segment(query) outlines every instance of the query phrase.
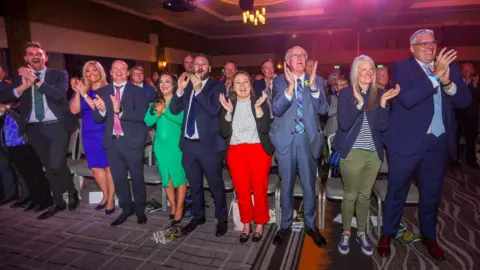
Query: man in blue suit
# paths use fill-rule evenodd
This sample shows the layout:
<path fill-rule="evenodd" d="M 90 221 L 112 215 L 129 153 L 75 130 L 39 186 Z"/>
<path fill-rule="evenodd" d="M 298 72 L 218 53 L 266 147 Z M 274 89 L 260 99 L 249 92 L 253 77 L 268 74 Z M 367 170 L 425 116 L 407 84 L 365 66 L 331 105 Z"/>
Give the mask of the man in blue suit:
<path fill-rule="evenodd" d="M 326 245 L 326 241 L 315 225 L 316 216 L 315 203 L 315 181 L 317 173 L 317 163 L 323 149 L 324 135 L 320 128 L 320 124 L 318 114 L 327 114 L 328 107 L 324 92 L 324 84 L 322 79 L 316 76 L 316 63 L 311 77 L 305 74 L 307 54 L 303 48 L 296 46 L 286 51 L 284 73 L 273 80 L 273 108 L 274 118 L 270 131 L 271 140 L 275 148 L 281 182 L 281 196 L 282 210 L 281 227 L 273 239 L 273 244 L 279 246 L 291 231 L 293 215 L 293 189 L 298 171 L 303 192 L 306 231 L 318 246 Z"/>
<path fill-rule="evenodd" d="M 127 64 L 120 60 L 115 60 L 112 65 L 110 72 L 113 82 L 104 87 L 99 89 L 94 102 L 96 109 L 93 114 L 94 122 L 99 123 L 104 123 L 104 134 L 102 144 L 107 151 L 108 160 L 115 186 L 115 190 L 122 212 L 111 225 L 116 226 L 125 222 L 130 215 L 136 214 L 138 224 L 143 224 L 147 222 L 145 211 L 146 190 L 145 190 L 143 161 L 146 138 L 144 119 L 148 106 L 148 102 L 142 88 L 138 87 L 127 81 L 129 73 Z M 130 173 L 131 181 L 127 178 Z M 130 181 L 132 185 L 130 190 Z"/>
<path fill-rule="evenodd" d="M 418 168 L 418 183 L 420 194 L 419 211 L 420 231 L 423 236 L 423 241 L 431 256 L 439 260 L 445 260 L 444 253 L 436 241 L 436 223 L 437 215 L 448 156 L 456 157 L 456 124 L 454 112 L 454 108 L 463 108 L 469 105 L 471 98 L 470 93 L 461 76 L 459 66 L 453 62 L 456 58 L 456 51 L 452 50 L 447 52 L 445 47 L 435 58 L 438 43 L 434 38 L 433 30 L 423 29 L 414 33 L 410 39 L 410 49 L 414 57 L 400 62 L 395 65 L 393 71 L 393 84 L 399 84 L 402 90 L 392 104 L 389 122 L 389 127 L 386 134 L 386 143 L 389 167 L 389 180 L 384 209 L 382 236 L 378 244 L 378 252 L 380 256 L 390 256 L 390 239 L 395 237 L 403 212 L 410 184 L 410 176 Z"/>
<path fill-rule="evenodd" d="M 130 73 L 132 83 L 141 88 L 142 88 L 146 97 L 147 101 L 152 102 L 153 102 L 156 96 L 156 90 L 155 90 L 157 86 L 154 87 L 144 82 L 144 68 L 140 66 L 133 66 L 135 67 L 131 68 Z"/>
<path fill-rule="evenodd" d="M 205 175 L 214 200 L 215 208 L 215 216 L 218 221 L 216 228 L 216 236 L 223 236 L 227 231 L 227 212 L 225 188 L 222 176 L 222 169 L 223 153 L 225 149 L 225 141 L 220 135 L 220 123 L 218 119 L 221 107 L 218 95 L 224 90 L 225 86 L 209 77 L 210 66 L 208 60 L 205 56 L 199 55 L 194 58 L 193 62 L 194 74 L 183 73 L 178 80 L 178 90 L 171 100 L 170 109 L 173 114 L 178 114 L 184 110 L 184 119 L 182 125 L 182 135 L 180 141 L 180 147 L 183 153 L 182 164 L 185 170 L 191 192 L 193 202 L 192 207 L 194 217 L 189 224 L 182 228 L 182 234 L 187 234 L 195 230 L 197 226 L 206 223 L 203 181 Z"/>

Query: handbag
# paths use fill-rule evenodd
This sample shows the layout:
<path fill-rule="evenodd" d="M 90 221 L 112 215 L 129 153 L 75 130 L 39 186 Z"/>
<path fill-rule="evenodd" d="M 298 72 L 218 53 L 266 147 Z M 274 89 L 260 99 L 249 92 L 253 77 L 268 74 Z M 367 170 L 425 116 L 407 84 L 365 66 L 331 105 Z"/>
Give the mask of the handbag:
<path fill-rule="evenodd" d="M 339 150 L 335 151 L 332 150 L 332 151 L 329 158 L 329 162 L 331 170 L 331 177 L 339 177 L 340 175 L 340 171 L 339 166 L 341 157 L 340 156 L 340 152 Z M 344 143 L 351 133 L 353 129 L 356 125 L 358 121 L 360 118 L 361 113 L 357 118 L 355 122 L 345 137 L 343 141 Z"/>

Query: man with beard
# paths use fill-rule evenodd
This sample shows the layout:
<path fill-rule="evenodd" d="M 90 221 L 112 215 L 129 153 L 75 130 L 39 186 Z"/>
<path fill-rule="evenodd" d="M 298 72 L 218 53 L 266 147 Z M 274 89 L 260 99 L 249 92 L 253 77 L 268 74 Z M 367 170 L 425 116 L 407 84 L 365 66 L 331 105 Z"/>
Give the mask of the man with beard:
<path fill-rule="evenodd" d="M 194 230 L 198 226 L 205 223 L 205 205 L 203 183 L 204 173 L 207 179 L 208 184 L 213 196 L 215 207 L 215 216 L 218 221 L 216 228 L 216 236 L 223 236 L 227 231 L 227 214 L 225 190 L 222 174 L 222 167 L 223 153 L 225 149 L 225 140 L 220 136 L 218 119 L 221 106 L 219 100 L 219 95 L 222 91 L 224 86 L 209 77 L 210 66 L 207 57 L 200 55 L 195 57 L 193 62 L 194 74 L 183 73 L 178 80 L 178 90 L 171 100 L 170 109 L 173 114 L 178 114 L 184 110 L 184 118 L 182 126 L 183 135 L 180 140 L 180 147 L 183 152 L 182 164 L 185 170 L 189 184 L 193 201 L 192 208 L 194 217 L 189 224 L 182 229 L 182 234 L 186 235 Z"/>
<path fill-rule="evenodd" d="M 280 245 L 291 231 L 293 216 L 293 193 L 298 171 L 303 193 L 306 232 L 319 247 L 326 245 L 326 240 L 315 225 L 316 215 L 315 185 L 317 170 L 317 163 L 323 149 L 324 135 L 320 128 L 319 115 L 327 114 L 328 106 L 324 93 L 324 81 L 316 75 L 317 62 L 315 63 L 311 76 L 305 73 L 306 62 L 308 58 L 305 50 L 298 45 L 288 50 L 285 56 L 284 73 L 273 80 L 273 112 L 275 117 L 270 130 L 270 138 L 276 150 L 276 155 L 281 183 L 281 202 L 282 212 L 280 229 L 276 234 L 273 240 L 274 245 Z"/>
<path fill-rule="evenodd" d="M 54 70 L 46 67 L 48 58 L 44 49 L 38 42 L 27 42 L 24 59 L 28 65 L 19 69 L 19 75 L 13 89 L 2 92 L 3 100 L 9 100 L 20 99 L 20 113 L 19 134 L 26 133 L 28 140 L 41 160 L 42 165 L 46 168 L 46 173 L 53 196 L 53 204 L 46 211 L 36 218 L 40 220 L 49 218 L 67 207 L 63 198 L 63 192 L 68 191 L 68 210 L 75 210 L 79 202 L 78 194 L 74 186 L 71 173 L 66 163 L 66 159 L 69 139 L 69 133 L 78 123 L 77 118 L 70 113 L 69 105 L 66 99 L 66 95 L 68 88 L 68 76 L 66 72 Z M 43 202 L 39 202 L 38 209 L 44 209 L 51 203 L 49 194 L 45 194 Z M 49 190 L 43 186 L 42 190 Z"/>

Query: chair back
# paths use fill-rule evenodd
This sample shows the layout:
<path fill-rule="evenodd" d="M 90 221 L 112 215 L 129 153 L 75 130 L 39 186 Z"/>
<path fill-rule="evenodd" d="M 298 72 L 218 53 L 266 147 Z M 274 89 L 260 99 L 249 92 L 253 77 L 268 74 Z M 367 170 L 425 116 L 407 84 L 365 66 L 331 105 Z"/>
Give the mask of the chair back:
<path fill-rule="evenodd" d="M 68 148 L 68 154 L 71 154 L 71 159 L 73 160 L 77 159 L 77 145 L 79 137 L 80 131 L 81 130 L 77 129 L 70 135 L 70 138 Z"/>
<path fill-rule="evenodd" d="M 334 140 L 335 134 L 335 133 L 332 134 L 327 137 L 327 143 L 330 156 L 332 152 L 332 145 Z M 326 178 L 331 178 L 332 172 L 332 166 L 329 166 L 328 173 L 328 177 Z"/>

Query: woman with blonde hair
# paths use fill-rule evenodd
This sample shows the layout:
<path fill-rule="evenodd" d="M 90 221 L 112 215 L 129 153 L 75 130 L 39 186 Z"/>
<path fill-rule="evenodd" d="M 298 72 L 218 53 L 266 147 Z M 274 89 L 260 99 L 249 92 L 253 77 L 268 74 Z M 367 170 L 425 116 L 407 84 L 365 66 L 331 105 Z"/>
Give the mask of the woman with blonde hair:
<path fill-rule="evenodd" d="M 92 116 L 95 109 L 94 100 L 98 89 L 107 85 L 106 76 L 104 69 L 100 63 L 96 61 L 87 61 L 83 67 L 82 73 L 83 79 L 71 78 L 71 87 L 76 92 L 70 104 L 70 110 L 73 114 L 77 114 L 81 113 L 82 119 L 82 138 L 83 146 L 89 168 L 92 170 L 95 179 L 103 194 L 102 200 L 95 208 L 95 210 L 101 210 L 105 208 L 106 215 L 113 214 L 115 209 L 114 199 L 115 193 L 114 185 L 107 158 L 106 150 L 102 147 L 103 131 L 103 123 L 99 124 L 95 123 Z"/>
<path fill-rule="evenodd" d="M 268 206 L 267 190 L 268 186 L 268 177 L 271 165 L 271 161 L 274 150 L 269 137 L 270 123 L 270 109 L 266 102 L 267 94 L 263 91 L 261 97 L 256 98 L 251 79 L 247 72 L 239 71 L 232 77 L 233 89 L 232 98 L 227 100 L 224 94 L 220 94 L 220 102 L 223 108 L 220 114 L 221 135 L 227 140 L 227 162 L 231 175 L 238 202 L 241 222 L 245 225 L 239 239 L 240 243 L 244 243 L 248 241 L 251 231 L 250 224 L 253 220 L 256 224 L 255 231 L 252 236 L 252 241 L 257 242 L 261 240 L 263 233 L 263 226 L 270 220 Z M 253 192 L 254 202 L 253 204 L 251 196 Z"/>
<path fill-rule="evenodd" d="M 351 232 L 351 225 L 354 212 L 356 213 L 357 229 L 356 239 L 365 255 L 372 255 L 373 251 L 365 233 L 371 192 L 381 165 L 384 153 L 384 148 L 381 135 L 387 129 L 389 109 L 387 102 L 399 94 L 400 89 L 399 85 L 387 92 L 377 89 L 376 82 L 375 64 L 371 58 L 365 55 L 361 55 L 354 59 L 351 70 L 351 85 L 341 90 L 338 99 L 338 127 L 334 141 L 334 149 L 339 152 L 341 159 L 339 164 L 344 186 L 344 195 L 342 203 L 342 216 L 343 230 L 338 249 L 340 253 L 346 255 L 349 251 L 349 243 Z"/>

